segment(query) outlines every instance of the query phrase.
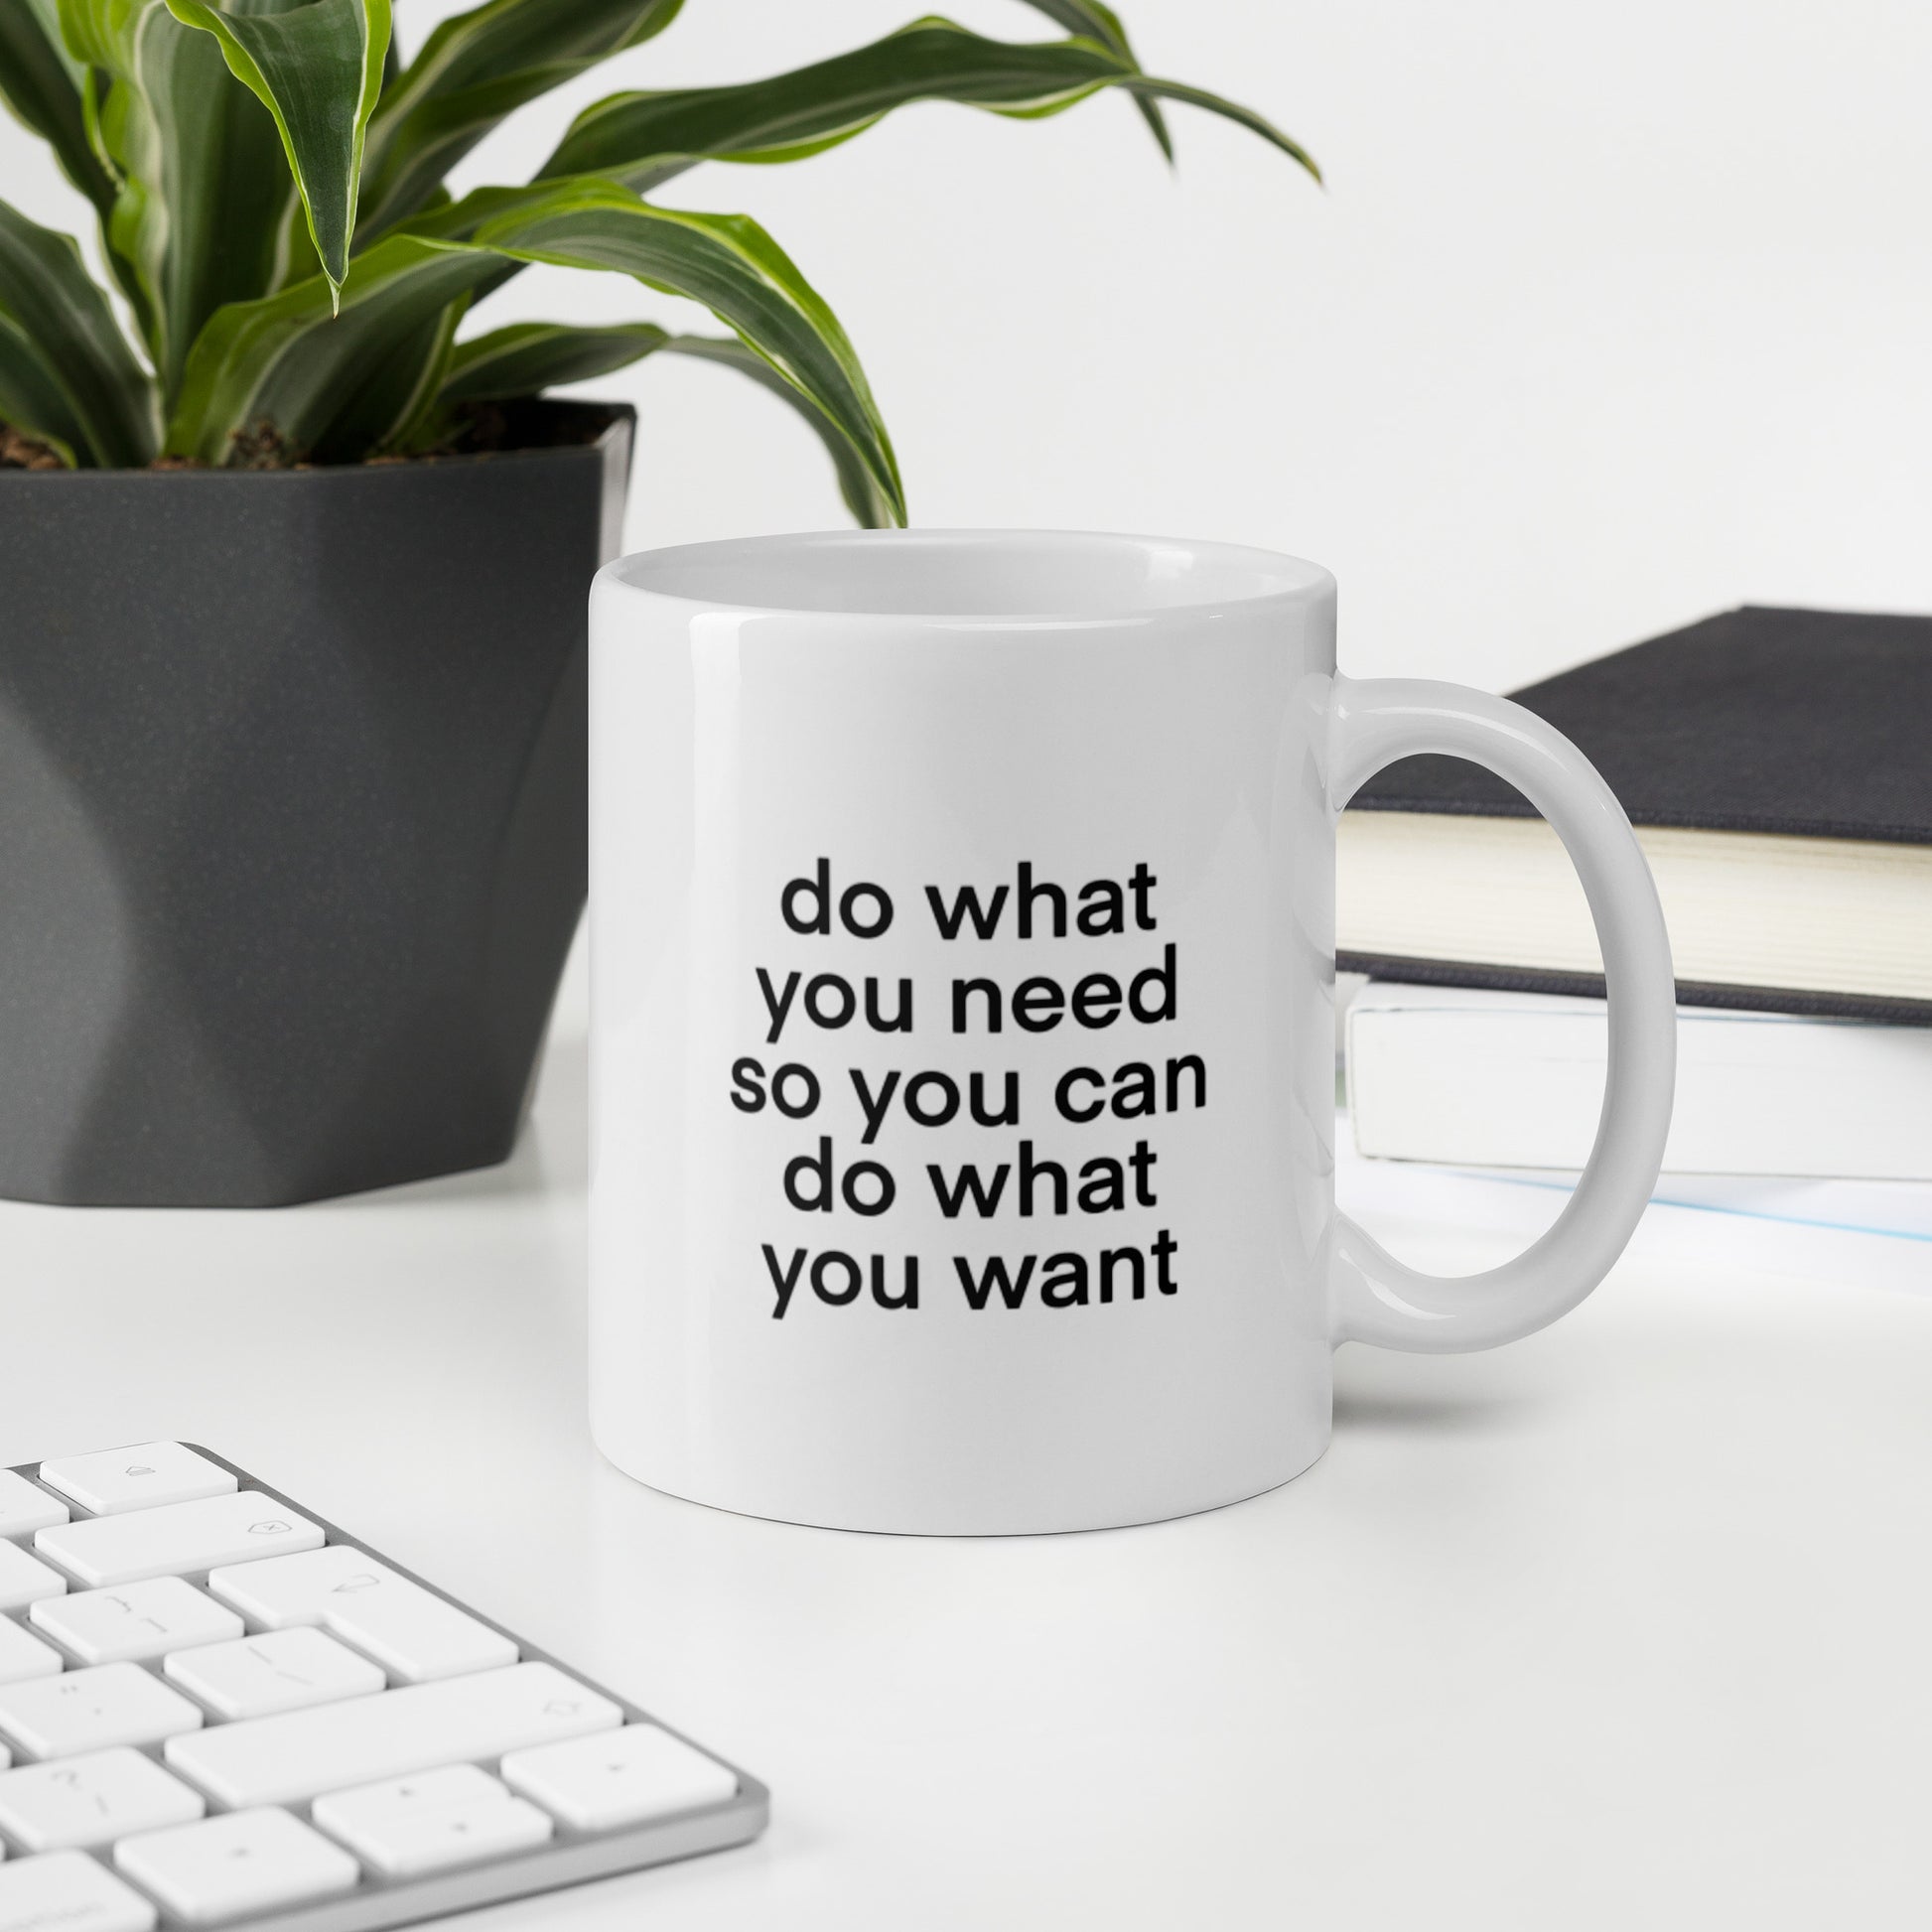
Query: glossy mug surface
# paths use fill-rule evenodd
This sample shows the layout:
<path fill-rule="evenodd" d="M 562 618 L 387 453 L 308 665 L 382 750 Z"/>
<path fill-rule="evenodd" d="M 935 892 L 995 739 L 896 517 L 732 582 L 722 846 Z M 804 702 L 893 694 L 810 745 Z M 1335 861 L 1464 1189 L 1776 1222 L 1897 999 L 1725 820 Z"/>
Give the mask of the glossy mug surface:
<path fill-rule="evenodd" d="M 1282 1484 L 1319 1456 L 1329 1438 L 1332 1349 L 1344 1338 L 1424 1350 L 1486 1346 L 1540 1326 L 1586 1295 L 1619 1253 L 1655 1179 L 1670 1110 L 1673 1023 L 1671 964 L 1655 894 L 1620 809 L 1574 748 L 1519 707 L 1453 686 L 1337 675 L 1334 580 L 1315 564 L 1226 545 L 1045 533 L 849 533 L 694 545 L 621 559 L 593 589 L 592 1425 L 619 1467 L 670 1493 L 758 1515 L 864 1530 L 1003 1534 L 1132 1524 L 1215 1506 Z M 1336 814 L 1371 770 L 1415 751 L 1456 752 L 1500 769 L 1553 820 L 1581 870 L 1606 953 L 1613 1062 L 1594 1162 L 1560 1223 L 1526 1255 L 1489 1275 L 1439 1283 L 1381 1251 L 1333 1208 L 1333 884 Z"/>

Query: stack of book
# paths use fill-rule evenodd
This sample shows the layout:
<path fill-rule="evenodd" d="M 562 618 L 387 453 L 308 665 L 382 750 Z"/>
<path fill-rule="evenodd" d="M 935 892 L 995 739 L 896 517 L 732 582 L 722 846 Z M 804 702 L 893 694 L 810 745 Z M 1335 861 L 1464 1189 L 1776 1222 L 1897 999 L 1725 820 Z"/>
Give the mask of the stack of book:
<path fill-rule="evenodd" d="M 1636 827 L 1663 900 L 1678 975 L 1680 1075 L 1667 1172 L 1932 1179 L 1932 619 L 1749 608 L 1726 613 L 1511 694 L 1573 739 L 1603 774 Z M 1505 781 L 1457 759 L 1407 759 L 1374 778 L 1342 818 L 1337 909 L 1340 969 L 1371 976 L 1346 1020 L 1349 1104 L 1359 1152 L 1394 1159 L 1549 1169 L 1582 1166 L 1594 1130 L 1606 1052 L 1599 957 L 1584 897 L 1557 838 Z"/>

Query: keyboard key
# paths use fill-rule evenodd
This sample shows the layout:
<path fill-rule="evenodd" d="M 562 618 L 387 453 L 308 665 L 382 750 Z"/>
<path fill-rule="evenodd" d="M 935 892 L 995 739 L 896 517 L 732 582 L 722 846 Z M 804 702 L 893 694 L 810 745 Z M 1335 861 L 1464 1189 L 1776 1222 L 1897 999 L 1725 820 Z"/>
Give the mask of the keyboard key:
<path fill-rule="evenodd" d="M 29 1613 L 34 1626 L 85 1665 L 155 1659 L 171 1651 L 242 1636 L 242 1618 L 178 1577 L 155 1579 L 118 1588 L 79 1591 L 36 1602 Z"/>
<path fill-rule="evenodd" d="M 484 1802 L 506 1802 L 512 1795 L 500 1780 L 473 1764 L 458 1764 L 335 1792 L 317 1798 L 312 1809 L 316 1822 L 336 1836 L 439 1811 L 470 1808 Z"/>
<path fill-rule="evenodd" d="M 265 1495 L 249 1490 L 78 1522 L 37 1532 L 34 1549 L 90 1587 L 112 1587 L 163 1576 L 190 1574 L 323 1545 L 323 1530 Z"/>
<path fill-rule="evenodd" d="M 0 1468 L 0 1537 L 25 1536 L 39 1529 L 67 1522 L 70 1516 L 67 1506 L 15 1471 Z"/>
<path fill-rule="evenodd" d="M 415 1876 L 541 1845 L 554 1834 L 550 1817 L 475 1766 L 463 1765 L 319 1798 L 312 1811 L 316 1824 L 347 1845 L 378 1873 L 391 1877 Z"/>
<path fill-rule="evenodd" d="M 152 1932 L 159 1918 L 154 1905 L 82 1852 L 65 1852 L 34 1857 L 0 1865 L 0 1932 Z"/>
<path fill-rule="evenodd" d="M 67 1581 L 16 1543 L 0 1541 L 0 1610 L 25 1608 L 39 1599 L 66 1592 Z"/>
<path fill-rule="evenodd" d="M 58 1674 L 64 1667 L 63 1659 L 57 1651 L 9 1619 L 0 1616 L 0 1685 Z"/>
<path fill-rule="evenodd" d="M 162 1666 L 167 1678 L 227 1722 L 256 1718 L 382 1691 L 387 1683 L 382 1669 L 314 1627 L 299 1627 L 171 1654 Z"/>
<path fill-rule="evenodd" d="M 533 1662 L 213 1728 L 195 1736 L 175 1735 L 164 1748 L 168 1762 L 226 1808 L 296 1802 L 328 1792 L 467 1761 L 492 1759 L 507 1751 L 620 1725 L 621 1708 L 547 1664 Z"/>
<path fill-rule="evenodd" d="M 730 1770 L 653 1724 L 634 1724 L 613 1732 L 516 1751 L 501 1760 L 502 1779 L 513 1789 L 537 1801 L 572 1829 L 595 1832 L 634 1824 L 729 1800 L 737 1792 L 737 1779 Z"/>
<path fill-rule="evenodd" d="M 346 1838 L 346 1842 L 376 1872 L 389 1877 L 419 1876 L 545 1845 L 555 1833 L 553 1819 L 533 1805 L 506 1794 L 501 1801 L 397 1822 Z"/>
<path fill-rule="evenodd" d="M 337 1546 L 214 1572 L 208 1582 L 214 1593 L 270 1629 L 317 1623 L 377 1660 L 400 1683 L 428 1682 L 515 1663 L 518 1653 L 515 1642 L 349 1545 Z"/>
<path fill-rule="evenodd" d="M 116 1663 L 0 1687 L 0 1732 L 28 1759 L 66 1758 L 114 1746 L 157 1743 L 203 1725 L 201 1709 L 134 1663 Z"/>
<path fill-rule="evenodd" d="M 313 1829 L 282 1810 L 263 1807 L 120 1841 L 113 1854 L 116 1866 L 156 1896 L 168 1911 L 190 1924 L 209 1924 L 337 1895 L 354 1888 L 361 1876 L 355 1860 Z"/>
<path fill-rule="evenodd" d="M 100 1847 L 124 1836 L 193 1821 L 205 1815 L 204 1799 L 137 1750 L 125 1747 L 0 1772 L 0 1828 L 29 1853 Z"/>
<path fill-rule="evenodd" d="M 39 1472 L 42 1481 L 96 1515 L 111 1515 L 235 1492 L 237 1477 L 193 1450 L 173 1442 L 157 1442 L 42 1462 Z"/>

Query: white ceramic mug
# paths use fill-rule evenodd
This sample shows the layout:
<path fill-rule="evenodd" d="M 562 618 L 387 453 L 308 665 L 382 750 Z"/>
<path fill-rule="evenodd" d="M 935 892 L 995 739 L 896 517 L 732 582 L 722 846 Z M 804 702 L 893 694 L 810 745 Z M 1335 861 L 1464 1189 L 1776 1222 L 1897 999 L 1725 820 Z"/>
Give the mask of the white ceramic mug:
<path fill-rule="evenodd" d="M 1317 565 L 1229 545 L 1048 533 L 852 533 L 711 543 L 631 556 L 604 569 L 593 591 L 593 1124 L 591 1384 L 594 1437 L 618 1466 L 672 1494 L 762 1516 L 874 1531 L 1009 1534 L 1130 1524 L 1217 1506 L 1280 1485 L 1319 1457 L 1330 1436 L 1332 1348 L 1346 1338 L 1420 1351 L 1482 1348 L 1531 1332 L 1580 1302 L 1621 1252 L 1659 1172 L 1675 1066 L 1672 968 L 1657 897 L 1622 810 L 1576 749 L 1521 707 L 1447 683 L 1349 680 L 1335 671 L 1335 582 Z M 1393 759 L 1432 751 L 1471 758 L 1509 778 L 1557 827 L 1583 879 L 1604 951 L 1612 1050 L 1595 1154 L 1558 1224 L 1518 1260 L 1472 1279 L 1437 1280 L 1394 1259 L 1333 1208 L 1333 912 L 1336 816 L 1360 782 Z"/>

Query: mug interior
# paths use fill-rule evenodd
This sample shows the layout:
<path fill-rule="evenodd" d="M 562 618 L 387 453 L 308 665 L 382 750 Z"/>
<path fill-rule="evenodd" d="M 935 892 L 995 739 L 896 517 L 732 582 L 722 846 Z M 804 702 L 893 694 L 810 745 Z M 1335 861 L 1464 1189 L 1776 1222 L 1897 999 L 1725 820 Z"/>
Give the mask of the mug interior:
<path fill-rule="evenodd" d="M 610 567 L 609 575 L 639 592 L 704 606 L 777 612 L 1028 621 L 1113 620 L 1207 611 L 1271 600 L 1300 601 L 1331 587 L 1332 580 L 1321 566 L 1270 551 L 1227 544 L 1117 535 L 1025 531 L 918 531 L 834 532 L 736 539 L 634 553 Z"/>

